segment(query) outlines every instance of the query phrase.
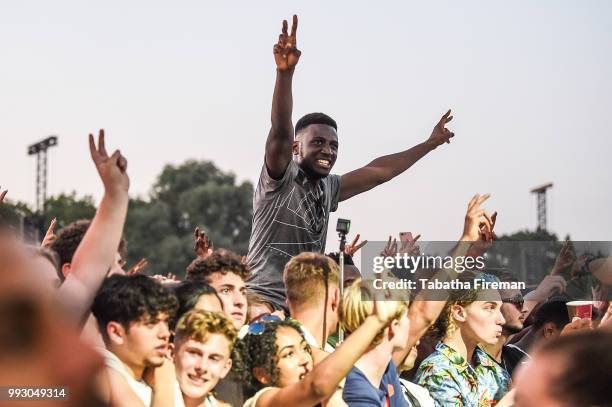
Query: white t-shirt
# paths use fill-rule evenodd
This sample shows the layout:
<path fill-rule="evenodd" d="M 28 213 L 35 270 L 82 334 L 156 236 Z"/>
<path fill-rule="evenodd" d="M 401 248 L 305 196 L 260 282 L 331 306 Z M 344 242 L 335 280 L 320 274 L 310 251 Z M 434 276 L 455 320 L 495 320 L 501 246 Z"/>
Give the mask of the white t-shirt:
<path fill-rule="evenodd" d="M 263 387 L 265 388 L 259 390 L 256 394 L 244 402 L 243 407 L 256 407 L 257 402 L 261 395 L 267 391 L 268 391 L 275 388 L 276 387 Z"/>
<path fill-rule="evenodd" d="M 136 380 L 129 372 L 126 367 L 116 355 L 104 348 L 96 348 L 102 354 L 106 366 L 122 375 L 126 380 L 128 384 L 133 391 L 141 400 L 146 406 L 150 406 L 152 397 L 152 389 L 148 386 L 144 380 Z"/>
<path fill-rule="evenodd" d="M 417 399 L 421 407 L 435 407 L 434 401 L 429 393 L 427 389 L 417 384 L 411 382 L 407 380 L 400 378 L 400 383 L 402 386 L 402 392 L 408 391 L 413 397 Z"/>
<path fill-rule="evenodd" d="M 304 325 L 300 323 L 299 325 L 305 340 L 312 347 L 316 347 L 314 348 L 320 349 L 320 345 L 318 343 L 316 339 L 308 330 Z M 325 345 L 323 349 L 322 350 L 328 353 L 333 353 L 336 349 L 331 345 L 329 343 L 325 343 Z"/>

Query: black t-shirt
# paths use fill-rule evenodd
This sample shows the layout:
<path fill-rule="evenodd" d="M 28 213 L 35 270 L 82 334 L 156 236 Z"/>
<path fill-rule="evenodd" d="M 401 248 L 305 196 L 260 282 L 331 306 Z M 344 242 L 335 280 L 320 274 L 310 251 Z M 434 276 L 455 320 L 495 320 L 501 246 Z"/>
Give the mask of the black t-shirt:
<path fill-rule="evenodd" d="M 518 366 L 523 362 L 530 359 L 530 356 L 525 352 L 516 346 L 511 344 L 509 345 L 504 345 L 502 349 L 502 361 L 501 366 L 505 368 L 512 378 L 513 377 L 513 373 Z"/>

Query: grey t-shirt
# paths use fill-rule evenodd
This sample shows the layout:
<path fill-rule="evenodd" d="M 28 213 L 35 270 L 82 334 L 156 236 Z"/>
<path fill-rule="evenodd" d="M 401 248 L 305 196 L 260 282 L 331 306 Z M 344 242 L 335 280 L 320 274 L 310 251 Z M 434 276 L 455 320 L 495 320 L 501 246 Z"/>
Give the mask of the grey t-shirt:
<path fill-rule="evenodd" d="M 318 181 L 316 186 L 309 182 L 305 174 L 295 162 L 291 160 L 281 180 L 275 180 L 270 177 L 264 163 L 253 200 L 253 221 L 247 260 L 253 274 L 247 284 L 248 289 L 272 303 L 278 309 L 286 309 L 285 298 L 285 290 L 282 277 L 285 264 L 294 256 L 302 252 L 324 252 L 330 212 L 336 211 L 338 205 L 341 177 L 337 175 L 330 175 Z"/>

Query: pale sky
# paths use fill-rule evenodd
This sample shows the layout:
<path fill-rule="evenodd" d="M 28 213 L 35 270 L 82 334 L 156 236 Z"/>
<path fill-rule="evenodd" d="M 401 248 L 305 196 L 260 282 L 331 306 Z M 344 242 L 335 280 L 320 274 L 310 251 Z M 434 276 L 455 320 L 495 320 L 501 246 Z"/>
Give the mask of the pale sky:
<path fill-rule="evenodd" d="M 59 135 L 59 146 L 49 152 L 49 194 L 74 190 L 100 198 L 102 189 L 88 154 L 86 134 L 104 126 L 110 148 L 119 147 L 128 159 L 133 195 L 145 195 L 166 162 L 177 164 L 189 158 L 213 160 L 219 167 L 255 183 L 262 164 L 275 72 L 272 50 L 284 18 L 299 14 L 298 45 L 303 54 L 294 77 L 294 122 L 305 113 L 323 110 L 339 123 L 340 153 L 333 172 L 341 174 L 365 164 L 377 156 L 404 150 L 427 138 L 439 117 L 450 107 L 456 117 L 449 126 L 457 135 L 451 144 L 439 147 L 401 176 L 375 190 L 342 203 L 330 223 L 334 229 L 337 215 L 353 220 L 352 230 L 371 240 L 384 240 L 389 233 L 411 231 L 428 240 L 453 240 L 460 236 L 467 201 L 476 192 L 493 194 L 486 207 L 498 211 L 498 234 L 536 226 L 536 201 L 529 188 L 548 182 L 556 184 L 549 194 L 549 229 L 563 237 L 568 232 L 576 240 L 612 240 L 611 137 L 607 118 L 612 110 L 612 2 L 608 1 L 407 1 L 387 2 L 355 1 L 129 1 L 92 2 L 76 1 L 35 1 L 5 2 L 0 7 L 0 186 L 10 189 L 9 198 L 35 203 L 35 159 L 26 155 L 26 146 L 52 134 Z M 329 233 L 328 248 L 336 247 L 335 233 Z"/>

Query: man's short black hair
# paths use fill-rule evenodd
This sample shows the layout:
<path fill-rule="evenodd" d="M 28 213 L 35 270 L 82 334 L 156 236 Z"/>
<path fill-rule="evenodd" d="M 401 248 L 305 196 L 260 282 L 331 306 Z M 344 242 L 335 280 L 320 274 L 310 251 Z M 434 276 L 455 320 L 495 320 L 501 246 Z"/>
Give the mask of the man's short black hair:
<path fill-rule="evenodd" d="M 166 313 L 172 318 L 178 306 L 176 297 L 164 286 L 151 278 L 143 275 L 128 276 L 124 275 L 113 275 L 105 280 L 97 293 L 92 306 L 92 312 L 97 320 L 102 334 L 106 339 L 106 325 L 112 321 L 118 322 L 128 330 L 130 323 L 141 321 L 145 318 L 157 318 L 159 314 Z"/>
<path fill-rule="evenodd" d="M 312 124 L 316 124 L 327 125 L 334 128 L 337 132 L 337 125 L 336 121 L 326 114 L 317 112 L 318 113 L 310 113 L 305 115 L 299 119 L 295 126 L 295 136 L 302 130 Z"/>
<path fill-rule="evenodd" d="M 565 325 L 569 323 L 569 318 L 566 303 L 562 301 L 547 301 L 536 308 L 533 312 L 533 329 L 535 330 L 539 329 L 549 322 L 553 322 L 558 329 L 562 329 Z"/>
<path fill-rule="evenodd" d="M 212 295 L 218 298 L 220 303 L 222 303 L 215 289 L 205 282 L 195 281 L 184 281 L 174 287 L 174 293 L 178 301 L 178 307 L 175 316 L 172 320 L 171 327 L 173 330 L 178 321 L 184 314 L 193 309 L 202 295 Z"/>

